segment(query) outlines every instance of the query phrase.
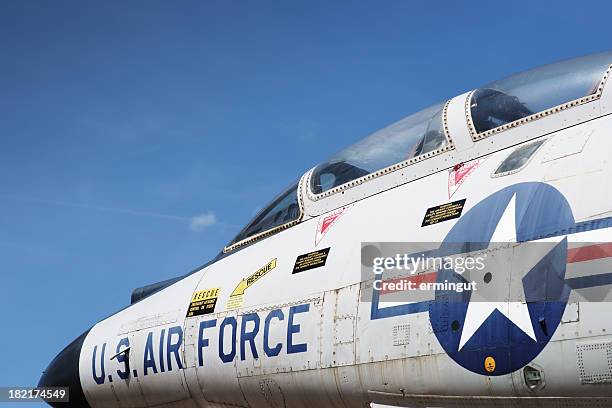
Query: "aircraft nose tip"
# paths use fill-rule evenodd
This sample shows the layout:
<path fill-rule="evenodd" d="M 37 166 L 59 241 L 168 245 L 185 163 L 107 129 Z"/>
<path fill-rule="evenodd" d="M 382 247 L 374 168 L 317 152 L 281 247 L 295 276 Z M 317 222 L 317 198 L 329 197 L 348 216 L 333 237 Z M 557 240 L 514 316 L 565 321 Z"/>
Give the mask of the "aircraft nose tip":
<path fill-rule="evenodd" d="M 69 387 L 69 402 L 50 402 L 49 404 L 54 407 L 61 407 L 65 408 L 78 407 L 89 407 L 81 386 L 79 374 L 79 359 L 82 346 L 88 331 L 87 331 L 72 342 L 59 353 L 51 362 L 42 375 L 38 383 L 38 387 Z"/>

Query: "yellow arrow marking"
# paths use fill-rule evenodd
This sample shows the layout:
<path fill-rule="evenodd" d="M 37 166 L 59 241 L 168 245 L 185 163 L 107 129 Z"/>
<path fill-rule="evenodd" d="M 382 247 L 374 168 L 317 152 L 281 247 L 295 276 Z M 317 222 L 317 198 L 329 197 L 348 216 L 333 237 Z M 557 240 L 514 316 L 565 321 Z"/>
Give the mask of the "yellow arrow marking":
<path fill-rule="evenodd" d="M 277 259 L 275 258 L 267 264 L 259 269 L 255 272 L 246 278 L 242 279 L 230 295 L 230 297 L 236 296 L 243 295 L 246 289 L 251 286 L 261 278 L 269 272 L 276 267 Z"/>
<path fill-rule="evenodd" d="M 243 278 L 233 291 L 230 296 L 234 296 L 243 295 L 247 287 L 247 283 L 245 279 Z"/>

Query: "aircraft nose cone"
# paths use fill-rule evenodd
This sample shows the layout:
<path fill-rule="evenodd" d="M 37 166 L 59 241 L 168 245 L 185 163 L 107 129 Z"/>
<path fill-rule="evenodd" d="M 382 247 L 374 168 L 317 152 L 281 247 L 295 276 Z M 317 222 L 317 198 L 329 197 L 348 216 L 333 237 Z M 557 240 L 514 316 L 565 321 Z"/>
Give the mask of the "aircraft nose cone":
<path fill-rule="evenodd" d="M 79 375 L 79 359 L 82 346 L 85 338 L 89 331 L 87 331 L 72 342 L 59 353 L 51 362 L 42 375 L 38 383 L 38 387 L 69 387 L 69 402 L 50 402 L 49 404 L 54 407 L 61 407 L 65 408 L 78 407 L 89 407 L 81 386 Z"/>

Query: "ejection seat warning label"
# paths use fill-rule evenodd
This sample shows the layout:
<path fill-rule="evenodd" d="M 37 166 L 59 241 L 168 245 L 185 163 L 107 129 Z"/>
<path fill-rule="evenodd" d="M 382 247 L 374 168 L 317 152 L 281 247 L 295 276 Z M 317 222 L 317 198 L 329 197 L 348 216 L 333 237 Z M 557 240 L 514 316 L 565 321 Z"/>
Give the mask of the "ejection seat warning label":
<path fill-rule="evenodd" d="M 220 290 L 220 288 L 212 288 L 195 292 L 192 297 L 188 310 L 186 317 L 191 317 L 214 313 L 215 308 Z"/>
<path fill-rule="evenodd" d="M 448 220 L 455 219 L 460 217 L 466 201 L 466 199 L 456 201 L 452 202 L 443 204 L 433 207 L 429 208 L 426 212 L 422 223 L 422 227 L 431 225 Z"/>
<path fill-rule="evenodd" d="M 327 257 L 330 251 L 330 247 L 323 249 L 319 250 L 298 256 L 293 269 L 292 274 L 303 272 L 308 270 L 320 267 L 325 265 Z"/>

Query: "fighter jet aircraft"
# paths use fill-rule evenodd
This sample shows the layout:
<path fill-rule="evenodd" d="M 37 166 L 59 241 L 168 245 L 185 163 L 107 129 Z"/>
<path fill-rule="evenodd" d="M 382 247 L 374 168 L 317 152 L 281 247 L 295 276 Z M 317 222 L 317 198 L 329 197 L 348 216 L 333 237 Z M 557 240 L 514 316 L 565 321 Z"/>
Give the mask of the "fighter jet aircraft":
<path fill-rule="evenodd" d="M 612 53 L 602 53 L 548 65 L 499 80 L 411 115 L 367 137 L 306 172 L 267 206 L 210 262 L 187 275 L 134 290 L 129 306 L 94 325 L 60 352 L 43 373 L 38 386 L 69 386 L 70 403 L 52 403 L 64 407 L 363 407 L 373 403 L 415 407 L 612 407 L 612 261 L 612 164 L 609 157 L 612 151 Z"/>

